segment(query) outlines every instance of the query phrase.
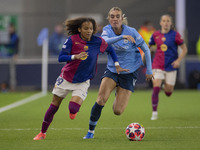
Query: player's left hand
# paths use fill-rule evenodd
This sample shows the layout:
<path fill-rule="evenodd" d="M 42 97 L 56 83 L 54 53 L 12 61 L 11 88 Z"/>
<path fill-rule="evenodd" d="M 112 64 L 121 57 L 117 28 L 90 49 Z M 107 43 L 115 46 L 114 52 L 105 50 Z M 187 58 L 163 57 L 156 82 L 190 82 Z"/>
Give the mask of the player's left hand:
<path fill-rule="evenodd" d="M 121 66 L 115 66 L 116 68 L 117 73 L 120 74 L 120 72 L 126 71 L 124 72 L 129 72 L 129 69 L 125 69 L 120 67 Z"/>
<path fill-rule="evenodd" d="M 129 41 L 133 43 L 136 43 L 135 39 L 131 36 L 129 35 L 124 35 L 123 38 L 128 40 Z"/>
<path fill-rule="evenodd" d="M 172 68 L 179 68 L 180 64 L 180 61 L 179 60 L 175 60 L 175 61 L 170 64 L 174 67 Z"/>
<path fill-rule="evenodd" d="M 146 74 L 146 81 L 149 81 L 154 79 L 154 78 L 153 74 Z"/>

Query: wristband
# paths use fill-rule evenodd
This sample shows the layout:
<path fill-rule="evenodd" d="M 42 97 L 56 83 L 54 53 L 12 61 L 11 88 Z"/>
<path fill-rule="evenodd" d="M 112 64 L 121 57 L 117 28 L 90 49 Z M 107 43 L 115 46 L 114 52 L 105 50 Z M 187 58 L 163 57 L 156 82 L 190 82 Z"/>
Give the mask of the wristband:
<path fill-rule="evenodd" d="M 119 66 L 119 62 L 115 62 L 115 64 L 114 62 L 115 66 Z"/>
<path fill-rule="evenodd" d="M 75 59 L 75 55 L 71 55 L 71 60 L 74 60 Z"/>

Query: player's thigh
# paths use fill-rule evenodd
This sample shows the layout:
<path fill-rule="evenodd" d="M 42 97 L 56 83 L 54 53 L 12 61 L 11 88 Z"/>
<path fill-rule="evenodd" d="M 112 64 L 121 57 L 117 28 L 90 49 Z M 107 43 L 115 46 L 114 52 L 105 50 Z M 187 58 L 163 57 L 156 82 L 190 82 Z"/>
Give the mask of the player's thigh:
<path fill-rule="evenodd" d="M 153 69 L 152 71 L 154 75 L 154 80 L 152 80 L 153 86 L 154 87 L 160 87 L 162 83 L 162 82 L 165 78 L 165 72 L 163 70 L 159 69 Z"/>
<path fill-rule="evenodd" d="M 176 71 L 172 71 L 166 72 L 165 86 L 165 90 L 164 88 L 165 92 L 173 92 L 176 80 L 177 75 L 177 71 L 175 70 Z"/>
<path fill-rule="evenodd" d="M 97 99 L 97 103 L 100 105 L 104 105 L 108 99 L 110 95 L 110 94 L 115 87 L 116 87 L 116 83 L 113 79 L 106 77 L 104 77 L 101 82 L 99 90 L 99 93 Z"/>
<path fill-rule="evenodd" d="M 152 79 L 153 87 L 161 87 L 162 81 L 164 80 L 160 79 L 154 79 L 153 81 Z"/>
<path fill-rule="evenodd" d="M 87 80 L 87 81 L 80 83 L 76 84 L 73 88 L 72 93 L 72 97 L 70 101 L 76 102 L 77 103 L 81 105 L 86 98 L 88 93 L 88 89 L 90 85 L 90 80 Z"/>
<path fill-rule="evenodd" d="M 54 105 L 59 107 L 63 99 L 63 98 L 58 96 L 54 94 L 53 93 L 53 98 L 51 103 Z"/>
<path fill-rule="evenodd" d="M 132 92 L 129 90 L 119 87 L 118 86 L 116 94 L 116 98 L 113 105 L 113 110 L 116 115 L 118 115 L 122 114 L 127 106 Z"/>

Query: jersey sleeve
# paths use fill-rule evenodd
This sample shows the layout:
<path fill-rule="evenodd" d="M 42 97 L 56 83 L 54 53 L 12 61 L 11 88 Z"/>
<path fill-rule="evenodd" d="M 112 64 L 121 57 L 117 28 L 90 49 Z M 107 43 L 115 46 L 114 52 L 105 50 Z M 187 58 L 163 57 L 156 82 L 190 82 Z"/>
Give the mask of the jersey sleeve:
<path fill-rule="evenodd" d="M 176 31 L 175 41 L 177 45 L 181 45 L 185 42 L 184 41 L 181 37 L 181 35 L 177 32 Z"/>
<path fill-rule="evenodd" d="M 104 53 L 108 46 L 108 44 L 104 39 L 100 37 L 102 42 L 101 43 L 100 48 L 100 52 L 103 53 Z"/>
<path fill-rule="evenodd" d="M 133 36 L 135 39 L 136 43 L 135 43 L 137 47 L 140 47 L 144 42 L 144 41 L 141 35 L 135 30 L 134 31 L 134 36 Z"/>
<path fill-rule="evenodd" d="M 149 41 L 149 45 L 155 45 L 154 36 L 154 35 L 153 33 Z"/>
<path fill-rule="evenodd" d="M 71 61 L 71 54 L 70 56 L 72 45 L 72 41 L 70 36 L 65 42 L 63 45 L 62 50 L 59 55 L 58 60 L 60 62 L 64 62 Z"/>
<path fill-rule="evenodd" d="M 119 41 L 123 39 L 123 35 L 118 36 L 114 37 L 109 37 L 109 31 L 108 30 L 104 28 L 101 36 L 109 45 Z"/>

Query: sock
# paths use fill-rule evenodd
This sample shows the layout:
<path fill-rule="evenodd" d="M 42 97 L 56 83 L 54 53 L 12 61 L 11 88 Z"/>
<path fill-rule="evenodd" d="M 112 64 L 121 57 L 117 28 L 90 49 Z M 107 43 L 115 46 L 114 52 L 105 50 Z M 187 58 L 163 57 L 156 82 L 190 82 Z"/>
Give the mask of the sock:
<path fill-rule="evenodd" d="M 169 96 L 167 97 L 171 96 L 172 92 L 165 92 L 166 96 Z"/>
<path fill-rule="evenodd" d="M 47 130 L 49 126 L 53 119 L 54 115 L 57 111 L 59 107 L 58 107 L 54 105 L 52 103 L 46 112 L 42 125 L 42 129 L 41 130 L 42 133 L 46 133 Z"/>
<path fill-rule="evenodd" d="M 153 88 L 152 101 L 152 105 L 153 111 L 157 111 L 158 101 L 159 101 L 158 94 L 159 96 L 160 87 L 155 87 Z"/>
<path fill-rule="evenodd" d="M 73 114 L 75 114 L 79 111 L 80 107 L 80 104 L 79 104 L 75 102 L 70 101 L 69 104 L 69 112 Z"/>
<path fill-rule="evenodd" d="M 96 101 L 92 108 L 90 117 L 89 128 L 90 131 L 94 131 L 94 130 L 99 119 L 101 114 L 101 112 L 104 106 L 99 105 Z"/>

